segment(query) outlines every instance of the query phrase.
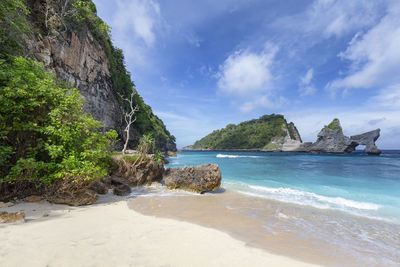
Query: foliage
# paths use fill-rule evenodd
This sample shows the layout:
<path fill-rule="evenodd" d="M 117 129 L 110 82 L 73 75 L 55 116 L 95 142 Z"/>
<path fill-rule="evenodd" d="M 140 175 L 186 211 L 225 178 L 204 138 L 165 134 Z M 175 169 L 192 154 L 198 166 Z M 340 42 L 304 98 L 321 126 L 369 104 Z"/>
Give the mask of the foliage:
<path fill-rule="evenodd" d="M 340 126 L 340 122 L 338 118 L 334 118 L 332 122 L 328 125 L 323 128 L 328 128 L 334 130 L 341 130 Z"/>
<path fill-rule="evenodd" d="M 274 114 L 270 115 L 265 115 L 257 119 L 243 122 L 237 125 L 231 124 L 220 130 L 216 130 L 200 140 L 195 142 L 192 149 L 242 149 L 263 148 L 270 142 L 273 137 L 284 137 L 286 134 L 282 127 L 287 123 L 283 116 Z"/>
<path fill-rule="evenodd" d="M 0 140 L 0 167 L 2 171 L 0 178 L 9 181 L 24 179 L 39 182 L 50 183 L 58 179 L 70 178 L 77 179 L 88 179 L 101 177 L 105 175 L 109 166 L 112 162 L 110 158 L 111 148 L 115 142 L 117 135 L 116 131 L 110 131 L 103 134 L 101 124 L 90 115 L 82 112 L 83 102 L 77 89 L 70 87 L 56 79 L 52 74 L 44 71 L 43 66 L 30 59 L 16 58 L 10 65 L 4 61 L 0 61 Z"/>
<path fill-rule="evenodd" d="M 23 50 L 24 42 L 22 36 L 30 33 L 30 29 L 27 24 L 26 17 L 29 12 L 23 0 L 2 0 L 0 3 L 0 58 L 6 58 L 10 55 L 15 55 L 19 53 Z"/>

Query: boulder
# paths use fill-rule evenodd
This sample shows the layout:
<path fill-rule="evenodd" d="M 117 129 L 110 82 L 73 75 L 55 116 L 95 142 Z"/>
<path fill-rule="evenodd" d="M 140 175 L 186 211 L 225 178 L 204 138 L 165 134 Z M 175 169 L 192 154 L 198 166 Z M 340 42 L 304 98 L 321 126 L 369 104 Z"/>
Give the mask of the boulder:
<path fill-rule="evenodd" d="M 87 189 L 83 189 L 81 190 L 69 192 L 65 191 L 60 193 L 56 192 L 50 199 L 49 197 L 49 201 L 56 204 L 64 204 L 72 206 L 74 206 L 89 205 L 94 203 L 98 200 L 99 196 L 97 193 L 91 190 Z"/>
<path fill-rule="evenodd" d="M 129 195 L 131 193 L 131 189 L 128 185 L 124 184 L 121 184 L 119 185 L 115 187 L 114 186 L 113 193 L 114 195 L 123 196 Z"/>
<path fill-rule="evenodd" d="M 89 186 L 89 188 L 99 194 L 107 194 L 108 192 L 108 186 L 103 181 L 96 179 L 98 180 L 94 180 Z"/>
<path fill-rule="evenodd" d="M 25 213 L 21 212 L 12 213 L 4 212 L 0 212 L 0 223 L 9 223 L 20 222 L 24 222 L 25 220 Z"/>
<path fill-rule="evenodd" d="M 163 178 L 166 186 L 170 189 L 181 189 L 198 193 L 202 193 L 208 191 L 212 191 L 216 190 L 220 187 L 221 181 L 221 172 L 217 164 L 205 164 L 200 166 L 177 168 L 170 168 L 165 171 Z"/>

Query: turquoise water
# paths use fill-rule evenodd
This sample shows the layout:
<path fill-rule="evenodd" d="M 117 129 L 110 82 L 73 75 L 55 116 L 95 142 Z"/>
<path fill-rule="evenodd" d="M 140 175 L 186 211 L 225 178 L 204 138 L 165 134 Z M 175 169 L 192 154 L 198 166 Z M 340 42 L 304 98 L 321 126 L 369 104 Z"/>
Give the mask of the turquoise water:
<path fill-rule="evenodd" d="M 223 182 L 223 187 L 232 189 L 240 193 L 291 203 L 310 206 L 320 209 L 340 210 L 353 215 L 387 221 L 400 225 L 400 151 L 384 151 L 381 156 L 368 156 L 360 152 L 354 152 L 348 155 L 317 155 L 298 153 L 233 152 L 180 152 L 176 158 L 169 158 L 170 162 L 167 167 L 175 167 L 188 166 L 209 163 L 217 163 L 221 169 Z"/>

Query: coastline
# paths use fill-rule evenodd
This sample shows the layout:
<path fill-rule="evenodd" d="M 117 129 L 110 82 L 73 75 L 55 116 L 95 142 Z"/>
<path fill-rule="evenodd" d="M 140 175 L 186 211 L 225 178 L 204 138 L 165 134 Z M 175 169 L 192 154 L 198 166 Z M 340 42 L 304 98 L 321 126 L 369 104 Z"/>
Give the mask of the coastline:
<path fill-rule="evenodd" d="M 384 244 L 389 241 L 393 244 L 390 234 L 393 226 L 400 231 L 400 227 L 371 219 L 361 218 L 347 214 L 341 211 L 323 210 L 311 207 L 291 204 L 273 200 L 245 195 L 227 189 L 221 193 L 209 193 L 202 195 L 177 194 L 155 195 L 143 195 L 127 202 L 129 207 L 142 214 L 193 223 L 222 231 L 243 242 L 249 247 L 261 249 L 267 252 L 293 258 L 302 262 L 307 262 L 327 266 L 397 266 L 395 256 L 383 250 L 374 249 L 374 245 L 366 246 L 369 241 L 362 231 L 368 227 L 379 229 L 380 235 L 390 237 L 386 240 L 381 240 Z M 361 239 L 357 239 L 359 234 L 361 230 Z M 397 245 L 392 248 L 396 249 Z"/>
<path fill-rule="evenodd" d="M 251 247 L 221 231 L 186 222 L 143 215 L 128 208 L 126 198 L 114 197 L 109 194 L 101 197 L 97 203 L 91 206 L 79 207 L 73 207 L 43 203 L 29 203 L 23 202 L 7 208 L 1 208 L 1 211 L 7 211 L 24 210 L 27 216 L 25 223 L 0 225 L 0 240 L 3 240 L 0 256 L 2 263 L 6 266 L 144 266 L 158 266 L 162 265 L 181 266 L 250 266 L 317 266 L 287 257 L 270 253 L 263 250 Z M 133 198 L 127 201 L 134 201 L 141 198 Z"/>

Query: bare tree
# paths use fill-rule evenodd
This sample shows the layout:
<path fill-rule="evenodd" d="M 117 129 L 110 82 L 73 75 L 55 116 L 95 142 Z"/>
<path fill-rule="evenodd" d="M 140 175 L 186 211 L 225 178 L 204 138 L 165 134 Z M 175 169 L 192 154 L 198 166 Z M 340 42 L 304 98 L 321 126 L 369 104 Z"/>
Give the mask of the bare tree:
<path fill-rule="evenodd" d="M 126 139 L 122 153 L 125 154 L 129 140 L 130 131 L 130 127 L 132 124 L 132 123 L 136 121 L 136 117 L 132 116 L 139 110 L 139 108 L 137 104 L 134 108 L 133 105 L 133 97 L 136 93 L 135 89 L 131 94 L 130 99 L 123 98 L 121 94 L 120 96 L 121 98 L 129 103 L 129 110 L 128 112 L 124 112 L 125 121 L 127 125 L 124 131 L 126 132 Z"/>

